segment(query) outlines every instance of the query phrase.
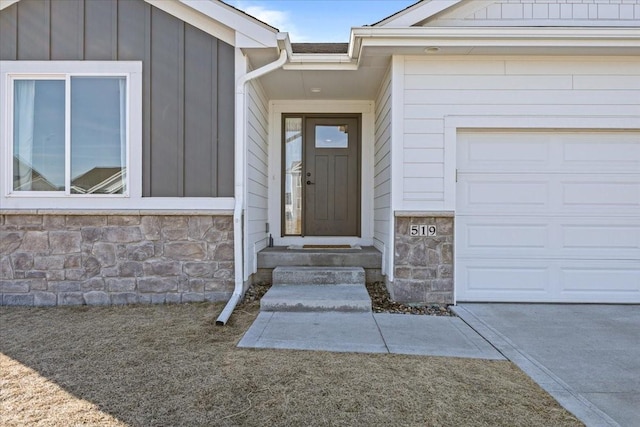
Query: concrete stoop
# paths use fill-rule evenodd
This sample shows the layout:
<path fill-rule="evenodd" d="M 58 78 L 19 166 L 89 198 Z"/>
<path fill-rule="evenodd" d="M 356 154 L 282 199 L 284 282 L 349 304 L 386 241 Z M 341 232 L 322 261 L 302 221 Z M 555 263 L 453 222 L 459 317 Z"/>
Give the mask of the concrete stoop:
<path fill-rule="evenodd" d="M 365 281 L 365 273 L 363 268 L 359 267 L 299 267 L 294 266 L 290 267 L 278 267 L 273 270 L 272 277 L 272 283 L 274 286 L 283 285 L 298 285 L 302 284 L 307 285 L 364 285 Z"/>
<path fill-rule="evenodd" d="M 365 273 L 362 267 L 293 267 L 275 267 L 273 274 L 273 285 L 260 301 L 261 311 L 306 312 L 371 312 L 371 301 L 365 286 Z"/>

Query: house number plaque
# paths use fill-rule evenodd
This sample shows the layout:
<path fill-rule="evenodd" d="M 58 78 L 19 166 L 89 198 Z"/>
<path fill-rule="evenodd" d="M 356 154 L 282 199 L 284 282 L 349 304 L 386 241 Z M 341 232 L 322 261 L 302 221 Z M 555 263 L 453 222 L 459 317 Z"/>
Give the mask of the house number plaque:
<path fill-rule="evenodd" d="M 436 226 L 431 224 L 427 225 L 421 224 L 423 225 L 410 225 L 410 236 L 424 236 L 433 237 L 437 235 L 437 231 Z"/>

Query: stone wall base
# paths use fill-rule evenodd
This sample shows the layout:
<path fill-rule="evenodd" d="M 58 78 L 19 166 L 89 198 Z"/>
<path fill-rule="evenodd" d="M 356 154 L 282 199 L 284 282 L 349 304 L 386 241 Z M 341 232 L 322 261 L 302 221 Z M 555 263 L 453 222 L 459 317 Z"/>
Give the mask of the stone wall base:
<path fill-rule="evenodd" d="M 443 217 L 435 216 L 399 216 L 395 218 L 394 259 L 394 282 L 386 283 L 392 298 L 399 302 L 417 304 L 453 304 L 453 288 L 454 284 L 453 273 L 454 218 L 450 216 Z M 436 225 L 436 236 L 411 236 L 411 227 L 422 225 Z"/>
<path fill-rule="evenodd" d="M 34 306 L 79 305 L 114 305 L 140 303 L 169 303 L 228 300 L 234 289 L 233 221 L 231 216 L 195 215 L 97 215 L 15 214 L 0 214 L 0 304 Z"/>

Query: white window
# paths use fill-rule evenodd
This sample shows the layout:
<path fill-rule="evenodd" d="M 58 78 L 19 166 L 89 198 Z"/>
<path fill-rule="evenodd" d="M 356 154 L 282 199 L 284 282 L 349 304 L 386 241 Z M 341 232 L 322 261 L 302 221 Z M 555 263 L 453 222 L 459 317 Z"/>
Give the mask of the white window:
<path fill-rule="evenodd" d="M 141 63 L 125 61 L 5 61 L 0 63 L 2 108 L 6 113 L 2 119 L 3 165 L 4 174 L 3 197 L 65 197 L 76 198 L 99 197 L 128 197 L 139 192 L 141 173 Z"/>

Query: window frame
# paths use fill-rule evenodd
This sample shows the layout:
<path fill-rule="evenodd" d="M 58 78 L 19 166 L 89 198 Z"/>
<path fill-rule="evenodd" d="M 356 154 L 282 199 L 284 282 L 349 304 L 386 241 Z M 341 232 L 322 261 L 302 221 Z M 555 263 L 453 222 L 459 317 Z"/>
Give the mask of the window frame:
<path fill-rule="evenodd" d="M 0 188 L 2 199 L 19 199 L 32 200 L 45 198 L 93 200 L 100 199 L 128 199 L 141 197 L 142 182 L 142 61 L 0 61 L 0 102 L 4 113 L 0 118 L 0 147 L 3 159 L 1 166 L 4 171 L 0 179 Z M 71 77 L 124 77 L 126 81 L 126 94 L 125 101 L 126 115 L 125 138 L 126 167 L 125 190 L 118 194 L 75 194 L 71 192 L 71 102 Z M 14 82 L 21 80 L 61 80 L 65 82 L 65 191 L 17 191 L 13 189 L 13 157 L 14 143 L 13 138 L 14 114 Z"/>

